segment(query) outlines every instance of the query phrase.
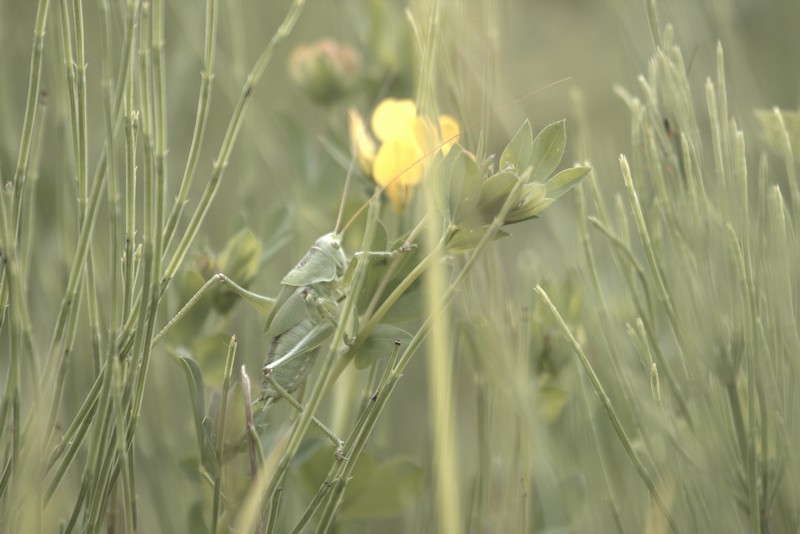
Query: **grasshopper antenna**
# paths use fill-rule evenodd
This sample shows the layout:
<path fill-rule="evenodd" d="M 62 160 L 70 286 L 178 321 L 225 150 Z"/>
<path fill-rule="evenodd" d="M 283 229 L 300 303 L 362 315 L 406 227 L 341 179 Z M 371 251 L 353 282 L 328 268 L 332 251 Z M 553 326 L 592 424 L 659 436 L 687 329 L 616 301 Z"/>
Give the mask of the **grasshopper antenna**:
<path fill-rule="evenodd" d="M 478 126 L 480 122 L 476 121 L 466 127 L 463 131 L 444 140 L 431 150 L 409 165 L 383 186 L 378 189 L 351 217 L 344 226 L 341 233 L 344 234 L 357 217 L 366 209 L 368 205 L 386 189 L 390 185 L 400 178 L 402 175 L 439 151 L 442 147 L 455 140 L 464 132 L 472 130 Z M 519 97 L 508 104 L 508 106 L 517 104 L 522 101 L 538 93 L 554 86 L 571 80 L 573 76 L 569 76 L 552 82 L 533 90 Z M 348 178 L 345 185 L 345 194 L 346 194 L 352 169 L 355 159 L 355 151 L 348 170 Z M 339 213 L 341 219 L 345 198 L 343 194 L 342 203 Z M 337 219 L 336 230 L 341 220 Z"/>
<path fill-rule="evenodd" d="M 357 155 L 357 153 L 354 146 L 353 154 L 351 156 L 347 172 L 344 186 L 342 194 L 336 222 L 334 230 L 334 233 L 338 233 L 339 227 L 340 226 L 351 181 Z M 349 227 L 349 221 L 345 228 L 345 231 L 348 225 Z"/>

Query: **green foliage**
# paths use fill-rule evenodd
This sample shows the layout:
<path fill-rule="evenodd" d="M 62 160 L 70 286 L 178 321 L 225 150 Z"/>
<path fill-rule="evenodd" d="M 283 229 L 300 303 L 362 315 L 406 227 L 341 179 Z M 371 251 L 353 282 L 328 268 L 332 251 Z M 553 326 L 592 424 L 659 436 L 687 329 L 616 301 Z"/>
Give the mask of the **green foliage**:
<path fill-rule="evenodd" d="M 349 486 L 340 510 L 339 520 L 346 523 L 350 521 L 392 517 L 402 513 L 419 498 L 424 486 L 425 474 L 422 469 L 406 458 L 396 456 L 379 463 L 368 453 L 361 455 L 353 471 L 353 481 Z M 325 473 L 332 453 L 331 449 L 318 443 L 313 453 L 306 456 L 299 465 L 301 479 L 309 491 L 316 489 Z"/>

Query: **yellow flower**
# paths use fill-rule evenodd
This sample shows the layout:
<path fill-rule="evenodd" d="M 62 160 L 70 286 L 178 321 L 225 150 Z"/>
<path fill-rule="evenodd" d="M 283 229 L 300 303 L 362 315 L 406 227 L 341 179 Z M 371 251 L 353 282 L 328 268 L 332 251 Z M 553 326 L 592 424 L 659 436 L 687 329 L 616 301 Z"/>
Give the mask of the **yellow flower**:
<path fill-rule="evenodd" d="M 373 112 L 371 119 L 371 129 L 381 146 L 376 150 L 376 142 L 368 133 L 363 119 L 357 111 L 351 108 L 349 112 L 349 119 L 351 143 L 360 167 L 364 173 L 372 177 L 377 184 L 386 188 L 386 193 L 394 209 L 400 213 L 411 200 L 414 187 L 424 175 L 426 160 L 440 149 L 445 154 L 460 136 L 460 126 L 454 118 L 446 115 L 439 116 L 437 128 L 427 119 L 418 115 L 414 101 L 387 98 L 380 102 Z"/>

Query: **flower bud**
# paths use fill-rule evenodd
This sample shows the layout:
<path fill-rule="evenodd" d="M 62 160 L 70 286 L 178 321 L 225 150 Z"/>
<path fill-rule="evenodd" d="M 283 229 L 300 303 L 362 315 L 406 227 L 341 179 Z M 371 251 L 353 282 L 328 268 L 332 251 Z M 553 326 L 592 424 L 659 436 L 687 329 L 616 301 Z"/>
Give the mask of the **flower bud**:
<path fill-rule="evenodd" d="M 353 87 L 360 71 L 360 59 L 358 54 L 351 46 L 339 43 L 331 39 L 323 39 L 316 42 L 296 47 L 289 58 L 289 73 L 292 80 L 311 98 L 318 103 L 326 105 L 331 103 L 345 94 Z"/>

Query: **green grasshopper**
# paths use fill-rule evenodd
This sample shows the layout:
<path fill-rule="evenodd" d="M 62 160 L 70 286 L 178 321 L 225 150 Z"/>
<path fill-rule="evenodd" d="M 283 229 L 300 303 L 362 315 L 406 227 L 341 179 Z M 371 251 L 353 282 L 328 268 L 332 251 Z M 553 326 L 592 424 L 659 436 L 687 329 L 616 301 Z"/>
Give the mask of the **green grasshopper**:
<path fill-rule="evenodd" d="M 269 342 L 267 354 L 263 370 L 265 377 L 261 398 L 265 401 L 284 396 L 272 383 L 277 382 L 282 389 L 289 393 L 297 389 L 307 378 L 321 345 L 331 335 L 336 318 L 336 302 L 343 296 L 342 280 L 347 269 L 348 262 L 341 245 L 341 235 L 330 233 L 319 238 L 296 266 L 282 280 L 282 288 L 275 305 L 266 322 L 265 329 Z"/>
<path fill-rule="evenodd" d="M 291 394 L 305 382 L 309 375 L 321 348 L 329 342 L 338 318 L 338 304 L 345 296 L 350 264 L 342 248 L 340 234 L 332 232 L 320 237 L 292 270 L 282 279 L 282 288 L 265 325 L 265 330 L 268 340 L 268 350 L 262 371 L 264 376 L 260 400 L 264 402 L 264 410 L 275 400 L 285 398 L 298 410 L 303 409 Z M 368 251 L 355 254 L 352 262 L 364 257 L 389 259 L 396 254 L 410 250 L 410 245 L 391 252 Z M 342 443 L 319 421 L 313 420 L 338 446 Z"/>
<path fill-rule="evenodd" d="M 268 340 L 268 347 L 263 370 L 264 377 L 261 398 L 266 408 L 272 401 L 291 394 L 303 384 L 309 375 L 321 347 L 330 337 L 337 319 L 337 303 L 344 296 L 343 278 L 349 264 L 341 245 L 341 236 L 333 232 L 319 238 L 295 267 L 282 279 L 282 288 L 264 327 Z"/>

